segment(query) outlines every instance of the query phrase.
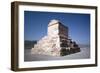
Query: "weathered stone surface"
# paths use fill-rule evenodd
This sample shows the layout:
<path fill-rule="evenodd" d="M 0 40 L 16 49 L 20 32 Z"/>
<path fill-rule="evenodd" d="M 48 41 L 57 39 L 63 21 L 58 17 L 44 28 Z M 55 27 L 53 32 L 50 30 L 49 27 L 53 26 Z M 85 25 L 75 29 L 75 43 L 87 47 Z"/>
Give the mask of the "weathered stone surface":
<path fill-rule="evenodd" d="M 48 26 L 48 34 L 42 38 L 42 39 L 37 42 L 37 45 L 36 43 L 32 49 L 31 53 L 34 54 L 41 54 L 55 56 L 62 56 L 78 52 L 80 51 L 80 49 L 76 43 L 77 42 L 74 42 L 70 39 L 68 37 L 68 27 L 65 26 L 57 20 L 51 20 L 51 21 Z"/>

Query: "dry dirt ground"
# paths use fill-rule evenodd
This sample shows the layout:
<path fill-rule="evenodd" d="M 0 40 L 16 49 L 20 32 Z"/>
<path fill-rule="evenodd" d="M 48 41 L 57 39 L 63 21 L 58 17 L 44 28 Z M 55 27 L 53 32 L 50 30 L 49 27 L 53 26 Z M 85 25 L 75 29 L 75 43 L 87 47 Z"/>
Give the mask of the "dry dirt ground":
<path fill-rule="evenodd" d="M 80 48 L 81 50 L 81 52 L 76 53 L 64 56 L 57 57 L 44 55 L 31 54 L 31 49 L 25 49 L 24 52 L 24 61 L 41 61 L 54 60 L 65 60 L 78 59 L 85 59 L 90 58 L 90 48 L 85 46 L 85 47 Z"/>

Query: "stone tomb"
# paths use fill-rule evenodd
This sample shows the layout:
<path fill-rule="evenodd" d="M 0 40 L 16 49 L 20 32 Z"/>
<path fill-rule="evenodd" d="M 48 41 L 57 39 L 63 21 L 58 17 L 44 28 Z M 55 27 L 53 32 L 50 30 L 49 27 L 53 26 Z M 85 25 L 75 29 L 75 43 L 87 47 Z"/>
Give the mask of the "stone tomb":
<path fill-rule="evenodd" d="M 38 44 L 35 44 L 31 51 L 32 54 L 40 54 L 54 56 L 63 56 L 75 53 L 80 52 L 80 49 L 78 45 L 75 41 L 73 41 L 69 38 L 68 37 L 68 30 L 69 32 L 68 27 L 64 26 L 62 23 L 57 20 L 54 19 L 53 21 L 52 19 L 48 25 L 48 32 L 46 36 L 45 36 L 36 43 Z"/>

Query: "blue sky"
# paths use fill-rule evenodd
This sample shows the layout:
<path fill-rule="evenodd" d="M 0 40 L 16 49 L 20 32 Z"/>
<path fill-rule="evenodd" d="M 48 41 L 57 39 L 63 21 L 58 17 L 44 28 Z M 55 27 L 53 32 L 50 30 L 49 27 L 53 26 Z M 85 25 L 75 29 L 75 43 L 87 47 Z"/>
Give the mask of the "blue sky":
<path fill-rule="evenodd" d="M 59 20 L 61 23 L 69 28 L 69 35 L 73 41 L 75 41 L 80 44 L 89 44 L 90 42 L 90 14 L 86 14 L 72 13 L 65 13 L 49 12 L 44 12 L 28 11 L 24 11 L 24 40 L 32 40 L 30 41 L 34 40 L 38 40 L 42 38 L 43 36 L 47 35 L 47 30 L 48 22 L 49 24 L 50 20 L 55 19 Z"/>

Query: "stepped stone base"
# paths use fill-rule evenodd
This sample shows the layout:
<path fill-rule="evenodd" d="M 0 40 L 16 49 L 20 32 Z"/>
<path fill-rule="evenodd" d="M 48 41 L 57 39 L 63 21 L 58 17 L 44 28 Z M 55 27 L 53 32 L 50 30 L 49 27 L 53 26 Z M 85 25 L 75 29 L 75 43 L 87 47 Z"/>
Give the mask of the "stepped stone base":
<path fill-rule="evenodd" d="M 41 39 L 41 40 L 37 42 L 38 43 L 34 45 L 34 48 L 32 48 L 32 52 L 30 53 L 35 54 L 41 54 L 53 56 L 63 56 L 75 53 L 80 52 L 80 49 L 76 43 L 71 41 L 72 40 L 68 41 L 70 40 L 66 40 L 66 42 L 59 42 L 59 38 L 60 40 L 59 36 L 49 37 L 50 36 L 45 36 L 45 37 Z M 68 44 L 69 42 L 69 46 Z M 61 43 L 62 43 L 62 44 L 61 45 Z M 65 44 L 65 45 L 64 46 L 64 44 Z M 60 46 L 59 47 L 59 45 L 60 45 Z M 66 45 L 67 45 L 67 46 L 66 47 Z"/>

